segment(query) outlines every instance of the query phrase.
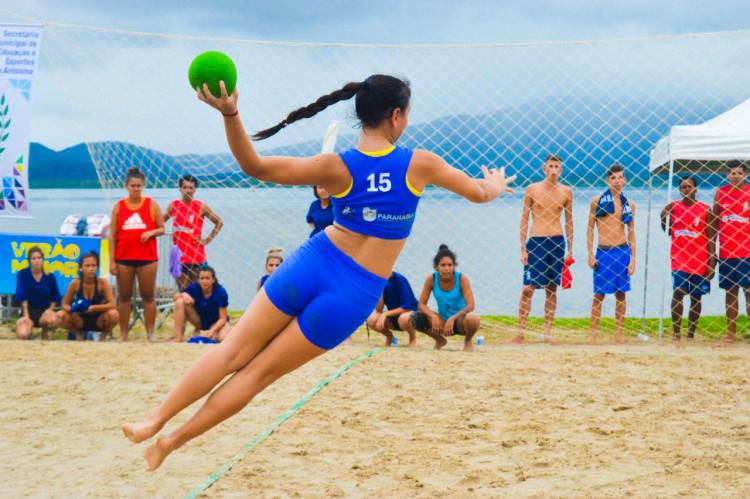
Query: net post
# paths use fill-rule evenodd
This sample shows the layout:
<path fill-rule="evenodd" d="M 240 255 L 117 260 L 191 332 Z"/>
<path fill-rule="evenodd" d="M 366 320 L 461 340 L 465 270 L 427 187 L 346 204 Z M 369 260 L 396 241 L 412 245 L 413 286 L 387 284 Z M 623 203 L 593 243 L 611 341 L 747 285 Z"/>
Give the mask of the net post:
<path fill-rule="evenodd" d="M 651 224 L 652 194 L 653 175 L 649 172 L 648 184 L 647 207 L 647 223 L 646 234 L 645 251 L 644 274 L 644 281 L 643 292 L 642 309 L 641 332 L 642 336 L 647 334 L 646 319 L 646 309 L 648 289 L 648 273 L 649 251 Z"/>
<path fill-rule="evenodd" d="M 662 281 L 661 303 L 660 305 L 659 324 L 658 337 L 660 341 L 663 339 L 664 307 L 666 294 L 666 283 L 668 279 L 666 276 Z M 670 158 L 669 167 L 667 194 L 667 204 L 671 203 L 672 189 L 674 169 L 674 160 Z M 667 257 L 668 269 L 669 267 L 669 254 L 668 252 Z M 668 226 L 671 221 L 668 219 Z"/>

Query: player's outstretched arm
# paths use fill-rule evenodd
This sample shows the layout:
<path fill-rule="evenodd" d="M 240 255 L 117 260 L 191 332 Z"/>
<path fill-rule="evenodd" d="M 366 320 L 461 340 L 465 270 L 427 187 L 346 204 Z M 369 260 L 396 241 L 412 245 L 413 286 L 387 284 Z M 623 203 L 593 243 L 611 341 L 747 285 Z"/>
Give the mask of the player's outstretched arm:
<path fill-rule="evenodd" d="M 484 178 L 476 179 L 470 177 L 462 171 L 450 166 L 440 157 L 432 153 L 421 150 L 414 150 L 413 162 L 409 169 L 409 178 L 412 185 L 421 190 L 428 184 L 434 184 L 456 193 L 473 202 L 480 203 L 485 203 L 493 200 L 505 192 L 515 192 L 508 186 L 516 179 L 515 175 L 506 178 L 504 169 L 489 169 L 483 166 L 482 171 Z"/>
<path fill-rule="evenodd" d="M 339 192 L 345 190 L 349 181 L 349 174 L 344 165 L 335 154 L 322 154 L 311 157 L 262 156 L 258 154 L 250 140 L 238 113 L 237 103 L 239 94 L 236 89 L 232 95 L 227 95 L 223 80 L 220 84 L 222 95 L 217 99 L 208 90 L 207 86 L 196 89 L 198 99 L 221 112 L 224 118 L 225 131 L 230 150 L 244 172 L 250 176 L 265 181 L 288 185 L 304 185 L 317 184 L 322 185 L 332 192 Z"/>

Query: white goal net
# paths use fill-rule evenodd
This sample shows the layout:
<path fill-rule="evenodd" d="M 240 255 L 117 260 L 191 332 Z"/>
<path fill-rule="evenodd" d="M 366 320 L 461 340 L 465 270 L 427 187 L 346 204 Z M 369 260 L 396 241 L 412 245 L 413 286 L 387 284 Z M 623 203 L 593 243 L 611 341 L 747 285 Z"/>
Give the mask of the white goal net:
<path fill-rule="evenodd" d="M 542 164 L 548 153 L 560 156 L 564 164 L 560 182 L 573 188 L 574 258 L 572 288 L 558 291 L 556 330 L 582 339 L 587 336 L 594 274 L 587 264 L 587 226 L 590 199 L 604 192 L 607 168 L 616 162 L 625 167 L 625 195 L 637 205 L 635 220 L 637 263 L 627 298 L 626 333 L 640 333 L 642 316 L 648 333 L 654 335 L 658 317 L 668 318 L 671 287 L 668 238 L 659 227 L 658 214 L 667 201 L 667 175 L 658 175 L 649 189 L 649 156 L 653 146 L 676 125 L 702 124 L 750 98 L 750 31 L 713 34 L 590 42 L 487 45 L 363 45 L 261 42 L 147 34 L 51 24 L 45 29 L 39 79 L 46 96 L 36 101 L 37 119 L 59 120 L 48 125 L 77 129 L 87 144 L 101 185 L 111 202 L 124 195 L 124 172 L 131 166 L 140 166 L 148 175 L 148 191 L 163 207 L 178 196 L 177 179 L 186 172 L 199 178 L 198 198 L 206 202 L 226 222 L 222 233 L 208 248 L 208 259 L 229 291 L 231 309 L 242 309 L 253 296 L 269 246 L 281 246 L 287 254 L 306 239 L 310 230 L 304 218 L 313 196 L 311 188 L 286 188 L 259 182 L 242 174 L 226 147 L 222 122 L 217 113 L 197 100 L 187 81 L 187 68 L 194 55 L 206 50 L 220 50 L 232 56 L 239 70 L 240 112 L 249 131 L 275 125 L 290 111 L 340 87 L 374 73 L 394 74 L 411 81 L 413 96 L 409 127 L 400 142 L 404 145 L 433 151 L 472 176 L 479 176 L 481 165 L 504 167 L 518 175 L 518 192 L 487 205 L 474 205 L 440 189 L 428 188 L 423 196 L 414 230 L 395 269 L 408 277 L 417 296 L 432 267 L 432 257 L 443 242 L 458 254 L 459 269 L 471 279 L 479 314 L 501 316 L 491 322 L 507 335 L 514 333 L 522 287 L 520 221 L 525 187 L 544 178 Z M 308 120 L 298 122 L 256 146 L 265 154 L 316 155 L 329 122 L 341 121 L 336 151 L 353 146 L 358 132 L 351 102 L 339 104 Z M 724 322 L 724 294 L 714 279 L 712 293 L 704 298 L 700 331 L 719 331 Z M 719 163 L 700 175 L 698 199 L 711 205 L 716 186 L 725 183 L 725 171 Z M 529 330 L 541 330 L 544 290 L 534 295 Z M 611 333 L 615 301 L 609 295 L 604 303 L 603 335 Z M 738 129 L 749 126 L 736 116 Z M 60 112 L 44 113 L 48 106 Z"/>

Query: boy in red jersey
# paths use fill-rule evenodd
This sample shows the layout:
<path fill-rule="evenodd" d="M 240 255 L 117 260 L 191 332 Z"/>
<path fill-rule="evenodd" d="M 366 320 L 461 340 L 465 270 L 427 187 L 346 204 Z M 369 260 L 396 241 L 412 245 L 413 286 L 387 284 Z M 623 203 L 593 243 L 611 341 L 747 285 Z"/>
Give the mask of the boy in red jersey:
<path fill-rule="evenodd" d="M 690 296 L 688 340 L 694 339 L 698 321 L 701 313 L 702 296 L 710 292 L 710 281 L 713 276 L 716 264 L 715 251 L 716 229 L 716 216 L 708 205 L 696 200 L 697 188 L 697 180 L 691 175 L 680 180 L 679 188 L 682 198 L 665 206 L 661 213 L 662 230 L 667 230 L 671 238 L 670 258 L 673 281 L 673 293 L 671 307 L 673 331 L 673 339 L 679 342 L 681 338 L 681 325 L 683 309 L 683 299 L 686 294 Z"/>
<path fill-rule="evenodd" d="M 181 199 L 172 201 L 168 206 L 164 218 L 164 223 L 173 216 L 173 241 L 180 251 L 181 274 L 177 280 L 178 288 L 183 291 L 191 282 L 196 282 L 200 268 L 207 265 L 205 246 L 211 242 L 219 233 L 223 225 L 222 219 L 206 204 L 193 198 L 199 182 L 193 175 L 183 175 L 179 181 Z M 208 219 L 215 225 L 208 237 L 203 238 L 202 233 L 204 217 Z"/>
<path fill-rule="evenodd" d="M 718 218 L 719 258 L 719 286 L 726 291 L 727 334 L 725 340 L 733 343 L 736 338 L 736 323 L 739 307 L 739 287 L 743 288 L 746 301 L 746 312 L 750 315 L 750 188 L 745 182 L 748 166 L 738 160 L 728 161 L 728 183 L 717 190 L 714 200 L 714 212 Z"/>

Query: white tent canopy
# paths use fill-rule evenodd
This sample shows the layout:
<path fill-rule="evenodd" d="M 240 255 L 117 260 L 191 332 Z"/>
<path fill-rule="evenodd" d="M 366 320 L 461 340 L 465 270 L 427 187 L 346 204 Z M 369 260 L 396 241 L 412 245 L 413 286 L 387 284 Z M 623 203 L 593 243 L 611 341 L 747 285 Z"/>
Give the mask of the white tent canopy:
<path fill-rule="evenodd" d="M 649 202 L 648 213 L 651 213 L 651 183 L 655 174 L 668 172 L 670 177 L 667 187 L 667 203 L 672 201 L 672 177 L 676 170 L 696 172 L 704 171 L 716 172 L 729 160 L 750 161 L 750 98 L 723 113 L 701 124 L 672 126 L 668 135 L 660 139 L 650 153 Z M 668 276 L 662 281 L 661 304 L 661 311 L 659 319 L 659 338 L 663 336 L 666 292 Z M 648 280 L 644 281 L 643 331 L 645 331 L 646 290 Z M 651 216 L 647 217 L 647 247 L 650 233 Z M 648 272 L 648 250 L 646 256 L 646 272 Z M 661 268 L 669 269 L 668 264 Z"/>
<path fill-rule="evenodd" d="M 650 154 L 649 169 L 651 173 L 664 170 L 672 164 L 687 166 L 692 170 L 710 168 L 712 163 L 734 160 L 750 160 L 750 98 L 735 107 L 699 125 L 681 125 L 672 127 L 669 134 L 659 140 Z"/>

